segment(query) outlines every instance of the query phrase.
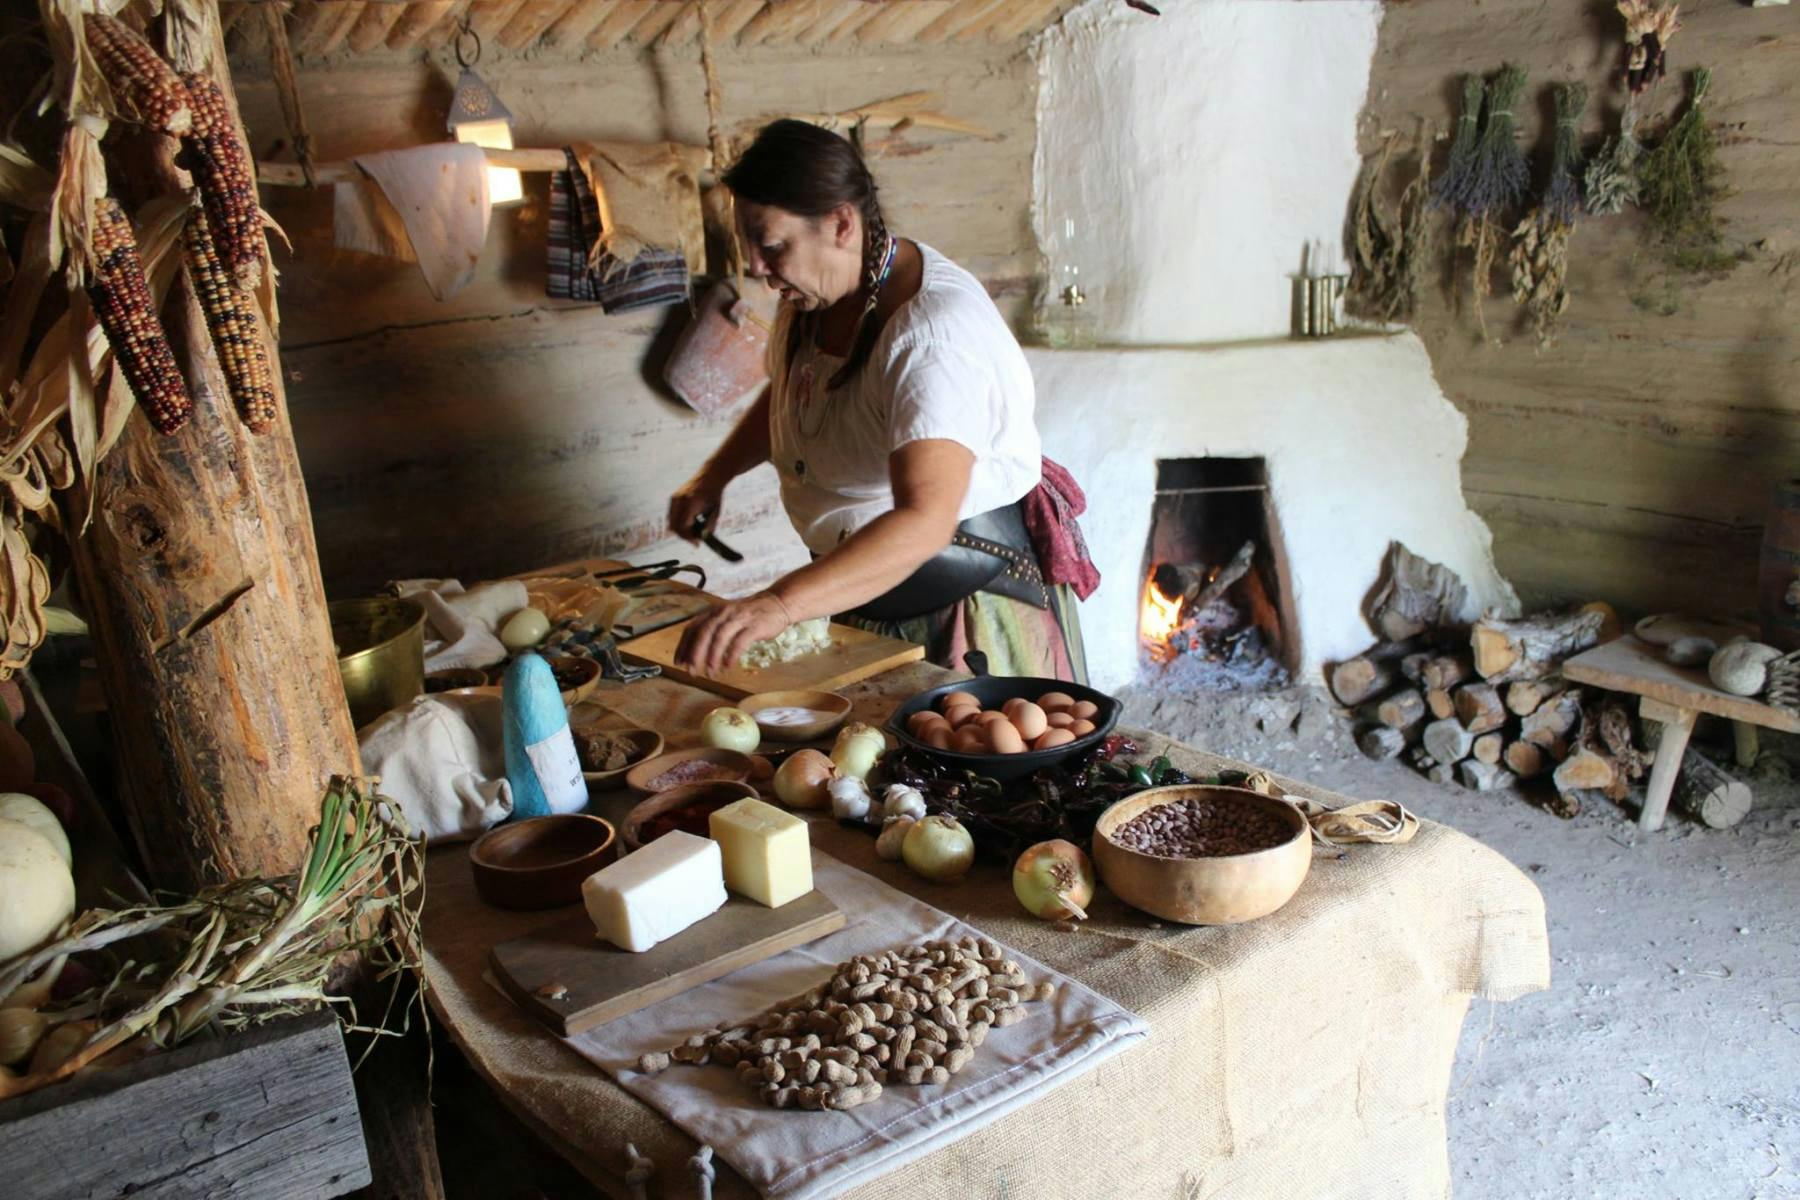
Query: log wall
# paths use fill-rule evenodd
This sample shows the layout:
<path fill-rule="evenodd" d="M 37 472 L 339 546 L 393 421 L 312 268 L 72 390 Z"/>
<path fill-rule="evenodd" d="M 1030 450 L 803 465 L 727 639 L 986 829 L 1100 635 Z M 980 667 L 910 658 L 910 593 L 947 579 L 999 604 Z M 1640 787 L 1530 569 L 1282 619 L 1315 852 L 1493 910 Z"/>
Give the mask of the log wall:
<path fill-rule="evenodd" d="M 1699 64 L 1715 71 L 1709 104 L 1731 193 L 1720 204 L 1732 243 L 1745 249 L 1748 260 L 1723 279 L 1667 279 L 1658 268 L 1647 221 L 1638 213 L 1587 219 L 1574 234 L 1570 255 L 1571 302 L 1557 346 L 1541 354 L 1496 272 L 1496 295 L 1486 303 L 1489 331 L 1501 344 L 1482 345 L 1469 304 L 1466 258 L 1448 299 L 1447 252 L 1439 252 L 1418 326 L 1444 390 L 1471 419 L 1463 482 L 1471 504 L 1493 527 L 1498 565 L 1528 603 L 1601 598 L 1640 612 L 1679 607 L 1718 614 L 1753 611 L 1757 548 L 1771 484 L 1793 473 L 1800 439 L 1800 33 L 1792 7 L 1753 8 L 1726 0 L 1681 4 L 1682 29 L 1669 48 L 1670 74 L 1651 96 L 1645 127 L 1654 134 L 1685 103 L 1686 73 Z M 1490 73 L 1509 60 L 1531 71 L 1521 129 L 1541 180 L 1549 150 L 1549 83 L 1580 79 L 1591 89 L 1586 128 L 1590 148 L 1617 125 L 1620 23 L 1610 4 L 1543 4 L 1521 0 L 1420 0 L 1386 7 L 1359 136 L 1363 153 L 1375 152 L 1386 129 L 1411 139 L 1422 117 L 1444 132 L 1455 118 L 1462 72 Z"/>
<path fill-rule="evenodd" d="M 597 307 L 549 300 L 544 294 L 547 175 L 527 176 L 525 206 L 496 210 L 475 282 L 447 302 L 434 301 L 415 266 L 332 248 L 330 192 L 265 187 L 263 202 L 294 242 L 292 257 L 281 255 L 282 359 L 329 592 L 349 596 L 396 577 L 456 574 L 470 581 L 577 556 L 650 551 L 662 537 L 666 496 L 727 432 L 729 417 L 702 420 L 656 385 L 677 309 L 606 317 Z M 1020 46 L 955 46 L 822 56 L 802 50 L 721 49 L 718 61 L 726 123 L 787 112 L 835 111 L 909 91 L 935 91 L 938 109 L 988 127 L 991 140 L 914 130 L 905 149 L 873 162 L 892 227 L 933 245 L 977 273 L 1014 317 L 1027 309 L 1039 263 L 1029 222 L 1036 75 Z M 692 48 L 568 57 L 507 55 L 491 44 L 478 68 L 515 115 L 515 144 L 542 148 L 577 139 L 665 139 L 705 144 L 705 107 L 697 55 Z M 456 64 L 443 53 L 301 61 L 302 100 L 320 161 L 441 140 Z M 738 481 L 727 495 L 722 534 L 749 557 L 735 570 L 698 551 L 727 590 L 752 586 L 799 562 L 803 553 L 777 506 L 772 471 Z M 286 137 L 260 49 L 246 46 L 232 63 L 255 151 L 266 156 Z"/>

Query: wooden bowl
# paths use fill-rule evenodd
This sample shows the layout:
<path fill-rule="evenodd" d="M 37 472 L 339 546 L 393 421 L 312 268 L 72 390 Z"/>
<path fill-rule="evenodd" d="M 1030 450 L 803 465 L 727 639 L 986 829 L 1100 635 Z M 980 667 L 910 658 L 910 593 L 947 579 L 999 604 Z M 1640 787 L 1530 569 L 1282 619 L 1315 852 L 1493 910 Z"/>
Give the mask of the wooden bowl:
<path fill-rule="evenodd" d="M 478 668 L 451 668 L 430 672 L 424 676 L 425 693 L 432 694 L 486 687 L 486 672 Z"/>
<path fill-rule="evenodd" d="M 641 848 L 640 836 L 647 822 L 675 810 L 693 807 L 704 815 L 744 798 L 760 798 L 758 791 L 751 784 L 740 782 L 704 782 L 669 789 L 653 795 L 634 806 L 626 815 L 620 827 L 620 834 L 625 853 Z M 709 836 L 706 820 L 701 819 L 696 836 Z"/>
<path fill-rule="evenodd" d="M 561 656 L 546 659 L 553 671 L 579 677 L 576 682 L 566 687 L 559 686 L 561 696 L 566 707 L 574 705 L 587 698 L 596 688 L 602 676 L 601 664 L 596 660 L 578 656 Z"/>
<path fill-rule="evenodd" d="M 1106 886 L 1127 903 L 1160 918 L 1186 924 L 1220 925 L 1247 922 L 1276 911 L 1294 895 L 1308 873 L 1312 855 L 1310 828 L 1297 808 L 1282 800 L 1245 789 L 1199 785 L 1178 785 L 1147 790 L 1117 802 L 1103 813 L 1095 827 L 1092 850 L 1097 873 Z M 1287 841 L 1268 849 L 1240 855 L 1193 858 L 1171 858 L 1143 853 L 1113 841 L 1113 832 L 1147 809 L 1193 798 L 1227 799 L 1274 812 L 1293 830 Z"/>
<path fill-rule="evenodd" d="M 547 816 L 503 824 L 487 832 L 470 847 L 469 858 L 477 891 L 485 902 L 500 908 L 527 910 L 555 907 L 580 902 L 582 881 L 606 865 L 615 835 L 614 826 L 600 817 L 580 813 Z"/>
<path fill-rule="evenodd" d="M 750 695 L 739 702 L 738 707 L 756 719 L 765 741 L 782 742 L 804 742 L 824 738 L 840 727 L 848 717 L 852 708 L 851 701 L 835 693 L 820 691 L 777 691 Z M 765 710 L 788 707 L 809 709 L 821 714 L 818 719 L 798 724 L 781 724 L 765 723 L 758 714 Z"/>
<path fill-rule="evenodd" d="M 631 743 L 634 748 L 631 759 L 626 766 L 607 771 L 583 771 L 583 778 L 589 783 L 591 789 L 606 790 L 622 786 L 629 771 L 636 765 L 652 759 L 662 752 L 665 743 L 662 735 L 653 730 L 636 728 L 605 731 L 614 737 Z"/>
<path fill-rule="evenodd" d="M 713 764 L 718 773 L 712 778 L 693 782 L 743 782 L 748 779 L 752 768 L 750 756 L 736 751 L 709 747 L 699 747 L 661 755 L 638 764 L 627 771 L 625 778 L 627 786 L 637 791 L 648 793 L 683 785 L 675 783 L 659 789 L 650 786 L 660 775 L 683 763 L 698 760 Z"/>

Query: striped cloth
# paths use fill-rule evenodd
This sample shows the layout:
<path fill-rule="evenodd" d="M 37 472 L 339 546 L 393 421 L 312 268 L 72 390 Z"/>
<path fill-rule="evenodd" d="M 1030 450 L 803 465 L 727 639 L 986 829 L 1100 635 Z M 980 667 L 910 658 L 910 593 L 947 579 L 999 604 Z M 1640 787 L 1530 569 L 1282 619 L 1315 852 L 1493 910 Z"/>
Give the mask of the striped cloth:
<path fill-rule="evenodd" d="M 651 247 L 625 263 L 598 246 L 602 231 L 597 200 L 574 152 L 565 148 L 568 170 L 552 173 L 547 238 L 547 294 L 552 298 L 600 303 L 607 314 L 686 302 L 689 298 L 690 277 L 687 262 L 679 251 Z"/>

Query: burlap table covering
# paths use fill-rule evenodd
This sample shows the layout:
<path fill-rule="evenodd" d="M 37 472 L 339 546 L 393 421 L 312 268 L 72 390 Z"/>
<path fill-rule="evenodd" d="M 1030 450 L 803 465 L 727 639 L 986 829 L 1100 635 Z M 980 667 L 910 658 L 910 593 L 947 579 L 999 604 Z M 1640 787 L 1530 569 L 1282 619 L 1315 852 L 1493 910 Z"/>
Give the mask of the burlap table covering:
<path fill-rule="evenodd" d="M 940 1151 L 848 1193 L 854 1200 L 997 1197 L 1443 1197 L 1449 1190 L 1444 1111 L 1455 1047 L 1470 997 L 1508 1000 L 1549 986 L 1548 948 L 1542 897 L 1503 857 L 1453 830 L 1427 821 L 1410 844 L 1321 851 L 1301 892 L 1277 914 L 1241 927 L 1201 928 L 1164 925 L 1102 893 L 1088 922 L 1070 934 L 1023 914 L 1001 869 L 979 869 L 955 887 L 932 885 L 874 857 L 872 837 L 816 820 L 814 842 L 829 853 L 974 925 L 1143 1016 L 1152 1036 L 1067 1086 Z M 463 846 L 431 851 L 425 920 L 426 962 L 435 1013 L 507 1104 L 607 1193 L 624 1196 L 624 1144 L 630 1141 L 660 1164 L 652 1195 L 693 1196 L 684 1164 L 696 1146 L 672 1124 L 533 1023 L 481 979 L 489 947 L 541 923 L 545 915 L 489 910 L 474 895 Z M 671 682 L 653 680 L 602 690 L 594 699 L 684 745 L 718 698 Z M 903 698 L 950 676 L 918 663 L 848 689 L 860 719 L 878 722 Z M 1143 745 L 1198 773 L 1236 764 L 1149 734 Z M 743 1180 L 721 1168 L 715 1196 L 754 1196 Z M 1347 798 L 1285 779 L 1283 787 L 1335 806 Z M 624 810 L 628 796 L 597 802 L 606 816 Z"/>

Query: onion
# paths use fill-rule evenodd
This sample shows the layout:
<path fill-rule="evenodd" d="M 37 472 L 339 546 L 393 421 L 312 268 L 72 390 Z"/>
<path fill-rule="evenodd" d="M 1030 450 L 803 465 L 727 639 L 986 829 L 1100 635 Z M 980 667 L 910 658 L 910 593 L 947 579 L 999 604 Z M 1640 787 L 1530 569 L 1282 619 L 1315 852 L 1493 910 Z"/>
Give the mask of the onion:
<path fill-rule="evenodd" d="M 927 817 L 915 823 L 905 834 L 902 846 L 902 856 L 908 867 L 920 875 L 935 882 L 952 882 L 961 878 L 972 864 L 974 856 L 974 842 L 968 830 L 952 816 L 938 815 Z"/>
<path fill-rule="evenodd" d="M 803 748 L 789 756 L 774 773 L 774 788 L 778 799 L 790 809 L 813 810 L 826 808 L 829 803 L 828 786 L 835 775 L 834 765 L 828 757 L 816 750 Z"/>
<path fill-rule="evenodd" d="M 863 780 L 852 776 L 840 776 L 829 783 L 828 792 L 834 817 L 840 820 L 864 820 L 871 811 L 872 799 L 867 786 Z"/>
<path fill-rule="evenodd" d="M 1012 878 L 1014 893 L 1027 911 L 1044 920 L 1085 919 L 1095 891 L 1095 874 L 1088 856 L 1077 846 L 1065 840 L 1057 839 L 1036 844 L 1023 852 L 1015 863 Z"/>
<path fill-rule="evenodd" d="M 701 737 L 710 746 L 748 754 L 756 750 L 762 739 L 761 731 L 754 719 L 746 711 L 733 707 L 718 707 L 709 712 L 702 722 Z"/>
<path fill-rule="evenodd" d="M 877 759 L 886 749 L 886 738 L 880 731 L 864 723 L 850 723 L 839 732 L 830 757 L 840 774 L 864 780 L 874 766 Z"/>
<path fill-rule="evenodd" d="M 884 815 L 889 821 L 899 817 L 906 817 L 916 821 L 924 818 L 927 813 L 926 803 L 921 792 L 911 786 L 899 784 L 892 784 L 887 787 L 884 794 Z"/>
<path fill-rule="evenodd" d="M 505 648 L 515 653 L 535 646 L 549 634 L 551 626 L 548 617 L 538 609 L 527 607 L 518 610 L 510 616 L 500 628 L 499 637 Z"/>
<path fill-rule="evenodd" d="M 890 817 L 886 819 L 876 844 L 876 852 L 879 858 L 885 861 L 900 861 L 903 855 L 903 845 L 907 834 L 917 821 L 909 816 Z"/>

